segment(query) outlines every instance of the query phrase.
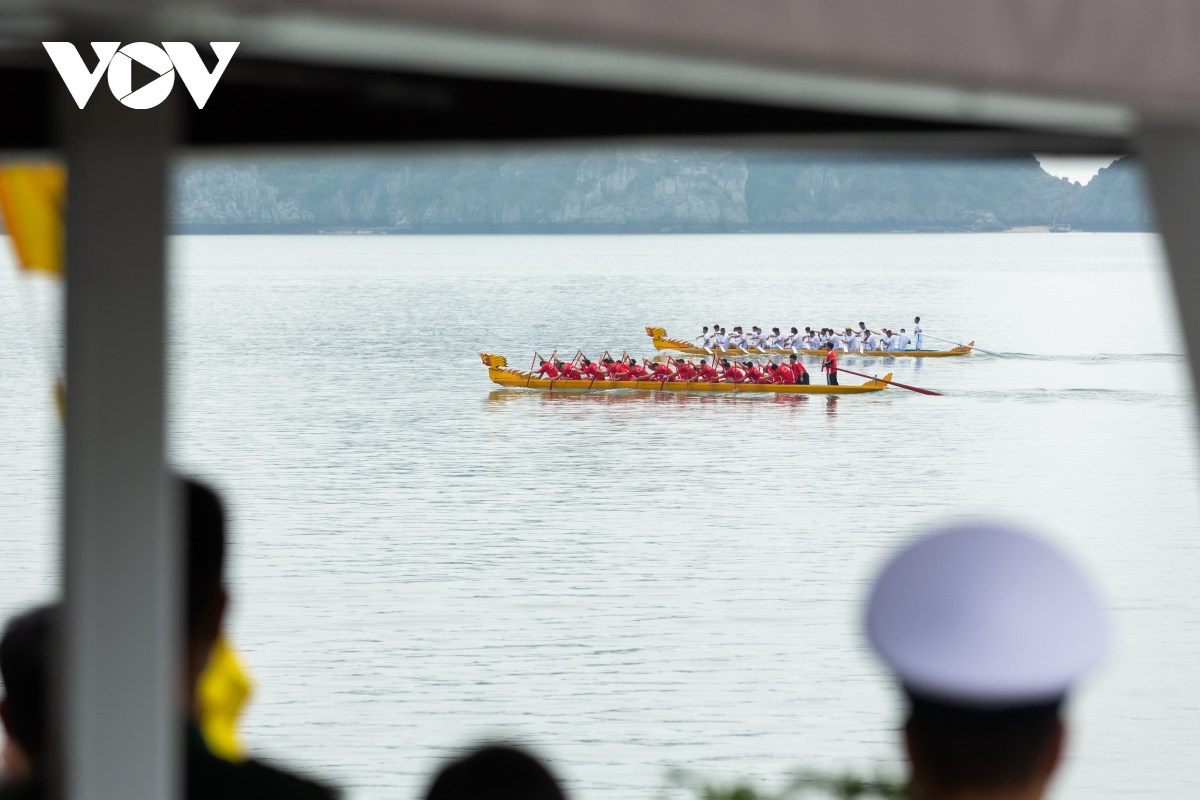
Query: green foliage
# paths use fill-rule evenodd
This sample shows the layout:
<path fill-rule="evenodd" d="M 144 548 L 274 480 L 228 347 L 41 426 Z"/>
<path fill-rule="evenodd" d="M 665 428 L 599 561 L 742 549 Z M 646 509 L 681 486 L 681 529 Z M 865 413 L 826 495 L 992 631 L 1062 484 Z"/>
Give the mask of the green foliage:
<path fill-rule="evenodd" d="M 917 800 L 908 782 L 882 776 L 864 778 L 850 773 L 834 774 L 808 770 L 795 773 L 779 790 L 771 791 L 756 787 L 744 781 L 722 785 L 684 769 L 670 772 L 667 778 L 672 789 L 685 791 L 697 800 L 802 800 L 806 798 L 834 798 L 838 800 Z"/>

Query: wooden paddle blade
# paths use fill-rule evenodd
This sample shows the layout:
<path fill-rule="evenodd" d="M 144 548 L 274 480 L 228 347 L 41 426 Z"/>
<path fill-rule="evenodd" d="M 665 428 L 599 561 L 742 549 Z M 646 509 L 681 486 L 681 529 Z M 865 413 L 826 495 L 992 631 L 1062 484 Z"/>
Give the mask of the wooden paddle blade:
<path fill-rule="evenodd" d="M 838 367 L 837 371 L 842 372 L 871 380 L 876 380 L 915 392 L 933 396 L 945 396 L 940 393 L 930 390 L 901 383 L 885 378 L 880 378 L 876 376 L 872 376 Z"/>

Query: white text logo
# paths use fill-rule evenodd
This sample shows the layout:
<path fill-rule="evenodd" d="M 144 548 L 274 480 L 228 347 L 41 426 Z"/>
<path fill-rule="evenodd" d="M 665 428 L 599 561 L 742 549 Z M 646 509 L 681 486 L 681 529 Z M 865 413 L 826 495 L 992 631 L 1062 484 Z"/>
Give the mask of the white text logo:
<path fill-rule="evenodd" d="M 177 73 L 199 108 L 203 108 L 238 47 L 239 42 L 210 42 L 218 61 L 211 74 L 190 42 L 162 42 L 162 47 L 146 42 L 133 42 L 122 47 L 120 42 L 91 42 L 99 63 L 90 71 L 75 47 L 71 42 L 42 42 L 77 105 L 82 110 L 107 70 L 109 89 L 122 104 L 133 109 L 148 109 L 159 105 L 172 91 Z M 159 76 L 135 90 L 131 87 L 134 61 Z"/>

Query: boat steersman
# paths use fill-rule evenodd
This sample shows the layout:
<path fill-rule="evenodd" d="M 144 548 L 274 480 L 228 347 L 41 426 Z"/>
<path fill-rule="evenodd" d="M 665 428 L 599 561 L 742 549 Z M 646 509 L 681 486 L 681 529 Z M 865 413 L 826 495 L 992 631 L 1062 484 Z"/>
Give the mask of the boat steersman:
<path fill-rule="evenodd" d="M 481 352 L 482 363 L 488 367 L 490 380 L 504 387 L 577 392 L 627 390 L 682 392 L 747 393 L 836 395 L 859 394 L 882 391 L 888 387 L 887 381 L 891 379 L 891 373 L 881 379 L 871 379 L 860 385 L 823 385 L 764 383 L 739 383 L 692 381 L 630 380 L 552 379 L 537 377 L 531 373 L 509 368 L 505 356 Z"/>
<path fill-rule="evenodd" d="M 686 341 L 667 338 L 665 328 L 646 326 L 645 330 L 652 339 L 653 346 L 658 350 L 674 351 L 694 355 L 727 355 L 731 356 L 750 355 L 779 355 L 784 356 L 795 353 L 813 356 L 825 356 L 825 350 L 809 349 L 797 350 L 783 349 L 703 348 Z M 886 350 L 846 351 L 844 355 L 856 355 L 876 357 L 922 358 L 931 358 L 969 355 L 975 345 L 973 341 L 948 350 Z"/>

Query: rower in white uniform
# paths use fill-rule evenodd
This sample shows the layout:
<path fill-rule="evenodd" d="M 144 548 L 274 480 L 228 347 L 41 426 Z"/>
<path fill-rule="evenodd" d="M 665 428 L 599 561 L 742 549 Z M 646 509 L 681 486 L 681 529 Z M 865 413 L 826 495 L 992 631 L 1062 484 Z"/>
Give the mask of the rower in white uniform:
<path fill-rule="evenodd" d="M 903 327 L 898 335 L 898 349 L 902 351 L 907 350 L 911 340 Z"/>
<path fill-rule="evenodd" d="M 920 322 L 921 318 L 918 315 L 914 320 L 914 329 L 913 334 L 915 338 L 915 350 L 922 350 L 923 329 Z"/>
<path fill-rule="evenodd" d="M 888 330 L 887 349 L 890 351 L 897 351 L 902 349 L 899 335 L 893 331 Z"/>

